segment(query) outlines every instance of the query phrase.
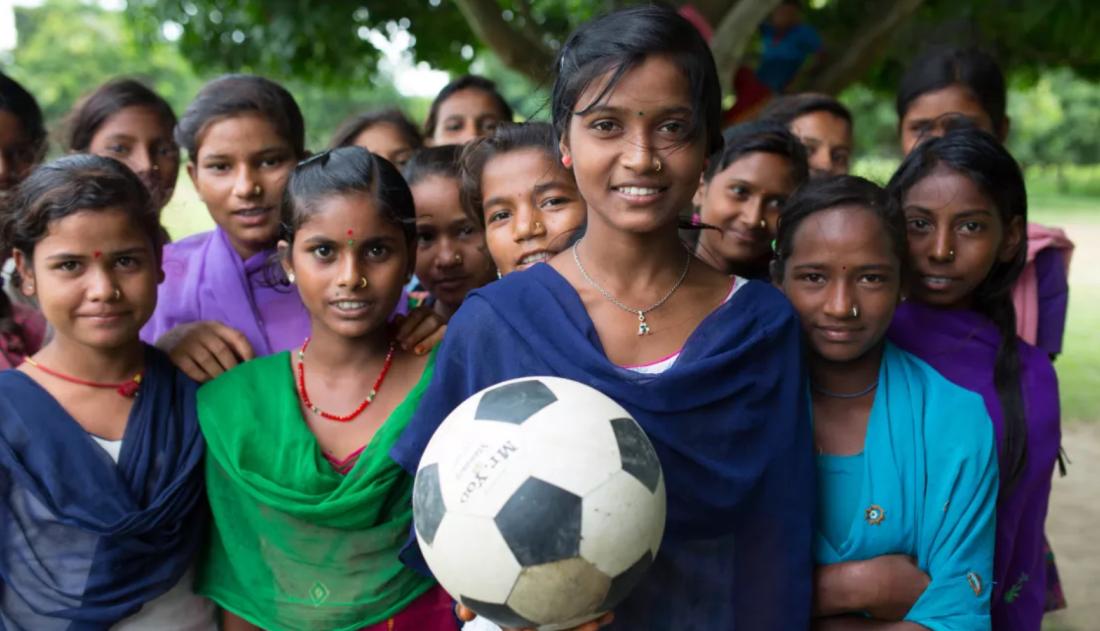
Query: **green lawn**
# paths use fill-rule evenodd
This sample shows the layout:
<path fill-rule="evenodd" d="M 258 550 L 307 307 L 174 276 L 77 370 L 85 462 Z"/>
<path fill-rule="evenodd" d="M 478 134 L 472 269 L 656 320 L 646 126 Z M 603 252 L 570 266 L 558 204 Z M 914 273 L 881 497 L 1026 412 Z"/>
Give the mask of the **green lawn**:
<path fill-rule="evenodd" d="M 1100 198 L 1068 195 L 1037 194 L 1031 197 L 1030 219 L 1046 224 L 1068 227 L 1070 236 L 1077 244 L 1071 276 L 1071 292 L 1068 321 L 1063 355 L 1055 362 L 1060 381 L 1064 420 L 1069 421 L 1100 420 L 1097 408 L 1100 403 L 1100 270 Z M 185 173 L 181 173 L 174 197 L 164 213 L 164 223 L 175 240 L 213 227 L 213 223 Z"/>

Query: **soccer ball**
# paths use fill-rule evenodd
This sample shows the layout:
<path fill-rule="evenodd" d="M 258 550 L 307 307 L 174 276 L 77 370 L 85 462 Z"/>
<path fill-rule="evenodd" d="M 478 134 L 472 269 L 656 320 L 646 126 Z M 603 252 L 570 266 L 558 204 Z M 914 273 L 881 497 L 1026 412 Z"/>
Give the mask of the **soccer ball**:
<path fill-rule="evenodd" d="M 665 487 L 657 454 L 642 429 L 619 404 L 590 386 L 557 377 L 528 377 L 494 385 L 468 398 L 447 417 L 429 442 L 419 466 L 413 490 L 414 527 L 423 556 L 438 581 L 456 600 L 497 624 L 508 627 L 567 628 L 601 615 L 623 600 L 642 577 L 657 553 L 665 522 Z"/>

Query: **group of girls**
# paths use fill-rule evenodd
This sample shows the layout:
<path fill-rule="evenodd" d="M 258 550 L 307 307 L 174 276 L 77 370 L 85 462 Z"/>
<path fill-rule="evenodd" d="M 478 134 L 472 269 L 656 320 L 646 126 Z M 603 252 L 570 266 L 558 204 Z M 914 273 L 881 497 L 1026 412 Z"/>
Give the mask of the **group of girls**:
<path fill-rule="evenodd" d="M 442 629 L 492 627 L 435 585 L 410 535 L 412 474 L 433 431 L 460 402 L 485 387 L 516 376 L 557 375 L 593 385 L 626 407 L 652 439 L 667 478 L 668 522 L 660 556 L 630 598 L 584 629 L 1038 629 L 1044 610 L 1060 604 L 1042 528 L 1060 439 L 1057 390 L 1049 346 L 1020 341 L 1012 291 L 1029 259 L 1026 192 L 1019 168 L 1004 148 L 1003 78 L 975 52 L 941 54 L 916 61 L 899 95 L 899 127 L 907 157 L 886 188 L 847 174 L 853 120 L 838 102 L 820 96 L 781 98 L 756 121 L 721 132 L 721 93 L 710 49 L 693 26 L 670 9 L 649 6 L 625 9 L 583 25 L 566 41 L 557 60 L 549 123 L 510 124 L 514 114 L 489 81 L 466 76 L 447 86 L 432 105 L 423 135 L 394 109 L 350 119 L 324 153 L 306 152 L 302 113 L 286 89 L 259 76 L 229 75 L 206 84 L 178 121 L 163 100 L 134 81 L 109 82 L 74 108 L 67 156 L 38 167 L 46 135 L 34 98 L 4 76 L 0 98 L 0 248 L 10 258 L 10 292 L 0 303 L 0 393 L 0 627 L 41 629 Z M 170 244 L 158 217 L 175 184 L 182 147 L 189 177 L 218 227 Z M 1056 259 L 1031 280 L 1041 288 L 1065 266 Z"/>

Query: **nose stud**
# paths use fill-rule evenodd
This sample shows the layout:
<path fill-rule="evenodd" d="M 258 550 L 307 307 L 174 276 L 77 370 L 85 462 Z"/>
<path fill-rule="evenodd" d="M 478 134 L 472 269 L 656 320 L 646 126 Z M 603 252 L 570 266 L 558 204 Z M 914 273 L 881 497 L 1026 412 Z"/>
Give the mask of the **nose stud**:
<path fill-rule="evenodd" d="M 534 228 L 539 231 L 543 230 L 543 224 L 539 221 L 535 221 L 534 224 Z"/>
<path fill-rule="evenodd" d="M 760 228 L 767 228 L 767 223 L 765 219 L 761 219 L 759 223 Z"/>
<path fill-rule="evenodd" d="M 262 187 L 258 184 L 257 184 L 253 187 L 252 191 L 255 196 L 257 196 L 261 195 L 263 191 Z"/>
<path fill-rule="evenodd" d="M 368 282 L 365 276 L 361 276 L 358 286 L 360 289 L 364 289 L 368 287 Z"/>
<path fill-rule="evenodd" d="M 851 314 L 852 318 L 858 318 L 859 316 L 859 309 L 857 305 L 853 305 L 851 310 Z"/>
<path fill-rule="evenodd" d="M 463 258 L 461 254 L 462 253 L 456 253 L 454 257 L 455 264 L 456 263 L 460 264 L 463 262 Z"/>
<path fill-rule="evenodd" d="M 113 296 L 116 301 L 120 299 L 121 297 L 121 290 L 116 288 L 114 292 Z"/>
<path fill-rule="evenodd" d="M 654 171 L 658 173 L 662 172 L 663 165 L 660 159 L 655 157 L 654 160 Z"/>

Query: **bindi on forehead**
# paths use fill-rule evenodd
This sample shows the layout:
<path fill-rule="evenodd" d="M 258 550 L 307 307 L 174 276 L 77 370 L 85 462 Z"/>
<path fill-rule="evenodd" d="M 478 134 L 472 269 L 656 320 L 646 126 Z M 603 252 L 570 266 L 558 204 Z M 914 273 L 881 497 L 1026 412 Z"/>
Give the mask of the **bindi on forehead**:
<path fill-rule="evenodd" d="M 102 256 L 102 252 L 96 249 L 93 253 L 93 257 L 94 259 L 98 259 Z"/>

